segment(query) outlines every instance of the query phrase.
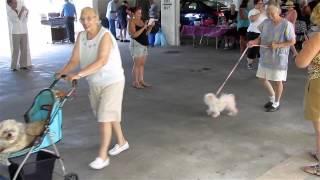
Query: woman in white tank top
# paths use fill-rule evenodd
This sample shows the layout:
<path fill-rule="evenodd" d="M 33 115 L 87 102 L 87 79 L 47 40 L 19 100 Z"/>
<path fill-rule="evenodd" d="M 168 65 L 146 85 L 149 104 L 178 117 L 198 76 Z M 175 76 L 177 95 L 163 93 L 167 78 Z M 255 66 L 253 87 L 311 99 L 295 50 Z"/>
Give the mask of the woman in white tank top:
<path fill-rule="evenodd" d="M 129 145 L 122 132 L 121 125 L 121 113 L 124 85 L 124 74 L 119 49 L 115 39 L 109 31 L 100 25 L 99 18 L 96 12 L 93 8 L 87 7 L 82 10 L 80 20 L 85 30 L 79 33 L 69 62 L 57 74 L 58 77 L 65 73 L 69 81 L 77 80 L 86 77 L 89 85 L 89 97 L 93 112 L 97 118 L 99 125 L 101 141 L 97 158 L 88 165 L 94 169 L 101 169 L 109 165 L 110 161 L 107 153 L 110 145 L 112 133 L 112 128 L 115 132 L 118 143 L 109 151 L 109 155 L 116 155 L 123 151 L 128 149 Z M 80 70 L 76 73 L 69 73 L 79 66 L 80 64 Z"/>

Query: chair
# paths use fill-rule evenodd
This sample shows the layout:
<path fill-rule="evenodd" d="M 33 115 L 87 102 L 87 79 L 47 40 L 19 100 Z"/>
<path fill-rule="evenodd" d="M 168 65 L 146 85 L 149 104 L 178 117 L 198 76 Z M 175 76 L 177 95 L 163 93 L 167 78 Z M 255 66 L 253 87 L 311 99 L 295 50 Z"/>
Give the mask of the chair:
<path fill-rule="evenodd" d="M 185 25 L 182 27 L 181 34 L 183 36 L 192 37 L 193 39 L 193 48 L 195 45 L 195 26 Z"/>
<path fill-rule="evenodd" d="M 228 30 L 228 28 L 222 27 L 212 27 L 210 31 L 204 34 L 204 37 L 207 38 L 207 46 L 209 43 L 209 38 L 215 38 L 216 42 L 216 49 L 218 49 L 218 45 L 219 37 L 223 36 Z"/>
<path fill-rule="evenodd" d="M 209 33 L 212 29 L 212 27 L 206 26 L 200 26 L 196 28 L 195 35 L 201 37 L 200 40 L 199 44 L 201 45 L 202 43 L 202 41 L 204 37 L 204 35 Z"/>
<path fill-rule="evenodd" d="M 204 26 L 194 26 L 195 30 L 194 29 L 194 34 L 195 38 L 198 37 L 200 37 L 199 45 L 203 44 L 202 43 L 202 40 L 204 36 L 204 32 L 206 31 L 206 27 Z"/>

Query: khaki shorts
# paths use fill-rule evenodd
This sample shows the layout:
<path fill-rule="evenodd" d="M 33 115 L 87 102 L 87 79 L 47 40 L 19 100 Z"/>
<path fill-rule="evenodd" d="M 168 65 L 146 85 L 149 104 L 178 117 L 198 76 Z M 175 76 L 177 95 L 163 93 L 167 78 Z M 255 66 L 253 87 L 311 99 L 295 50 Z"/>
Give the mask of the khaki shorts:
<path fill-rule="evenodd" d="M 309 120 L 319 122 L 320 120 L 320 78 L 316 78 L 318 79 L 309 80 L 306 85 L 305 87 L 304 104 L 304 116 L 306 120 Z"/>
<path fill-rule="evenodd" d="M 99 122 L 115 122 L 113 121 L 121 122 L 122 103 L 123 97 L 124 86 L 125 82 L 121 81 L 104 87 L 90 87 L 89 93 L 89 97 L 92 109 L 94 114 Z"/>
<path fill-rule="evenodd" d="M 263 67 L 260 65 L 259 64 L 258 69 L 256 75 L 259 79 L 260 78 L 272 81 L 286 81 L 287 77 L 287 70 L 276 70 Z"/>

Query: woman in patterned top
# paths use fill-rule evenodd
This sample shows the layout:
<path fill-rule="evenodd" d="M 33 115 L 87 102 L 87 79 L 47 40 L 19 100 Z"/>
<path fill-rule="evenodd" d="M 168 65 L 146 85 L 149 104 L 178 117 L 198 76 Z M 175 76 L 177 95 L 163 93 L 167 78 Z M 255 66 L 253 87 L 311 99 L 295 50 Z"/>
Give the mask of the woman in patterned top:
<path fill-rule="evenodd" d="M 319 43 L 320 39 L 320 32 L 315 32 L 304 44 L 303 48 L 297 56 L 295 62 L 296 62 L 296 66 L 300 68 L 304 68 L 308 67 L 308 80 L 305 88 L 304 105 L 304 115 L 305 119 L 313 122 L 313 126 L 315 130 L 316 134 L 316 152 L 310 154 L 319 162 L 320 154 L 320 47 Z M 315 25 L 320 26 L 320 3 L 314 9 L 311 15 L 311 20 Z M 316 165 L 303 167 L 303 170 L 308 173 L 315 175 L 320 176 L 320 167 L 319 163 Z"/>

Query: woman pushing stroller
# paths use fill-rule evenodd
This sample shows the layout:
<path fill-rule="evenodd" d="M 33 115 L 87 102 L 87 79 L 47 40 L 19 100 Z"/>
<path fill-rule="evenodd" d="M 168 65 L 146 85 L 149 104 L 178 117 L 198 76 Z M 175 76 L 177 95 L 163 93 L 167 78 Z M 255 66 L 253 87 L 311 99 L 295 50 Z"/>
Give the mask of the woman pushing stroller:
<path fill-rule="evenodd" d="M 110 31 L 101 26 L 99 21 L 99 17 L 96 11 L 93 8 L 87 7 L 81 10 L 80 21 L 85 31 L 80 32 L 75 43 L 71 57 L 69 61 L 56 75 L 57 77 L 61 77 L 61 75 L 67 75 L 67 80 L 71 81 L 80 79 L 86 77 L 89 85 L 89 97 L 92 109 L 99 123 L 100 135 L 100 146 L 97 158 L 88 165 L 94 169 L 101 169 L 109 165 L 110 160 L 108 155 L 116 155 L 123 151 L 128 149 L 129 145 L 123 134 L 121 127 L 121 115 L 122 103 L 125 80 L 120 53 L 116 41 L 110 32 Z M 117 138 L 117 144 L 107 153 L 111 140 L 113 129 Z M 77 68 L 80 65 L 80 70 L 74 73 L 73 70 Z"/>

